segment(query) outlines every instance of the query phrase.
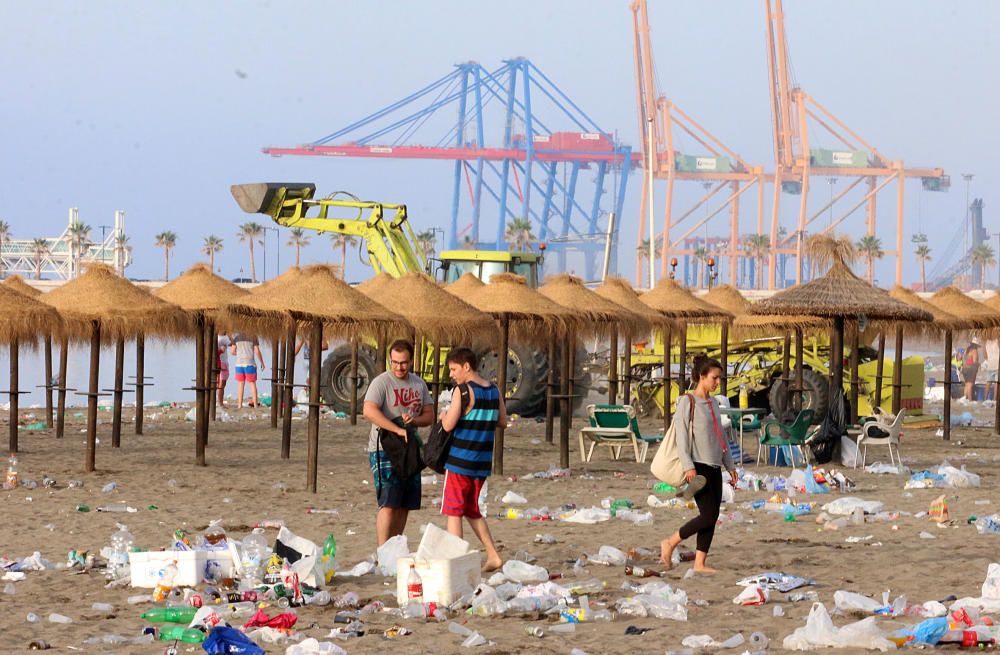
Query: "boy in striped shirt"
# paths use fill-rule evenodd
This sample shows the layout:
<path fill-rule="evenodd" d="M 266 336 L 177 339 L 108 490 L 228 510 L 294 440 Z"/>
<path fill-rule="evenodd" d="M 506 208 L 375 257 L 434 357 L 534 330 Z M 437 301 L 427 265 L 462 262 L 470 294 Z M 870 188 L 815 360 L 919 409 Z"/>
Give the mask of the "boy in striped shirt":
<path fill-rule="evenodd" d="M 502 564 L 485 519 L 479 510 L 478 499 L 484 483 L 491 471 L 494 434 L 497 424 L 506 424 L 507 417 L 503 401 L 496 386 L 481 377 L 477 372 L 478 361 L 474 352 L 467 348 L 459 348 L 450 351 L 447 359 L 450 375 L 456 384 L 449 409 L 440 415 L 443 428 L 452 433 L 452 441 L 445 467 L 445 477 L 441 513 L 448 517 L 448 532 L 463 537 L 462 517 L 467 519 L 473 531 L 487 551 L 483 572 L 498 570 Z M 468 389 L 469 402 L 463 408 L 461 389 L 463 385 Z"/>

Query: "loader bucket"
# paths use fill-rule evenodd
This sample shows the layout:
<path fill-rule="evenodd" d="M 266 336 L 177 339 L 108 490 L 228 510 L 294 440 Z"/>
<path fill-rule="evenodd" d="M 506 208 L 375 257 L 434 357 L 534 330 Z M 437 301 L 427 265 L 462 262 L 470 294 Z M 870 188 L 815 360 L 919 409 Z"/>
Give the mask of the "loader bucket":
<path fill-rule="evenodd" d="M 271 214 L 271 204 L 281 188 L 285 190 L 284 199 L 302 198 L 307 199 L 312 198 L 315 192 L 315 185 L 306 183 L 250 183 L 231 185 L 231 193 L 243 211 L 249 213 Z"/>

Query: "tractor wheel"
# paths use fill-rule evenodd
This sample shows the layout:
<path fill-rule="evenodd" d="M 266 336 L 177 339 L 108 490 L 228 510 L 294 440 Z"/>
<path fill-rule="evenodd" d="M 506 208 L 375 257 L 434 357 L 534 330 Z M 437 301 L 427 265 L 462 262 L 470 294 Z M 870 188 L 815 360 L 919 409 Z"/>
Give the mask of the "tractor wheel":
<path fill-rule="evenodd" d="M 546 351 L 520 344 L 511 344 L 508 351 L 507 368 L 507 380 L 505 404 L 508 415 L 515 414 L 522 416 L 534 416 L 544 413 L 548 365 Z M 497 377 L 498 360 L 496 351 L 490 350 L 479 354 L 479 374 L 486 379 L 496 382 Z"/>
<path fill-rule="evenodd" d="M 347 412 L 350 408 L 351 382 L 350 378 L 351 368 L 351 347 L 349 343 L 339 345 L 326 358 L 321 369 L 321 392 L 323 400 L 335 411 Z M 375 363 L 375 353 L 371 348 L 361 345 L 358 354 L 358 412 L 361 413 L 361 406 L 370 381 L 377 375 Z"/>
<path fill-rule="evenodd" d="M 812 409 L 815 413 L 813 423 L 820 423 L 826 416 L 829 405 L 829 385 L 826 377 L 810 369 L 803 369 L 803 376 L 802 409 Z M 775 378 L 770 389 L 769 400 L 771 411 L 777 418 L 794 418 L 794 411 L 790 402 L 791 398 L 786 392 L 784 382 L 779 376 Z M 792 381 L 794 385 L 794 371 Z"/>

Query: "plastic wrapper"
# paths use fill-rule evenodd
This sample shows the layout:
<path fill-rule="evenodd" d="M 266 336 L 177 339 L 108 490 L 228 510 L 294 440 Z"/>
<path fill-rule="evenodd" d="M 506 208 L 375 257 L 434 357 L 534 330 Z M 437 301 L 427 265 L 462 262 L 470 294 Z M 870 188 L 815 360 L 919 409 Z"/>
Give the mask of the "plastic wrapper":
<path fill-rule="evenodd" d="M 895 644 L 884 637 L 875 622 L 875 616 L 837 628 L 833 623 L 823 603 L 814 603 L 805 626 L 797 628 L 793 633 L 785 638 L 782 645 L 786 650 L 812 650 L 818 647 L 851 648 L 860 648 L 885 652 L 895 648 Z"/>
<path fill-rule="evenodd" d="M 768 590 L 778 591 L 784 593 L 805 586 L 815 585 L 815 581 L 796 576 L 790 575 L 780 572 L 763 572 L 761 573 L 747 577 L 737 582 L 736 584 L 743 587 L 758 586 Z"/>
<path fill-rule="evenodd" d="M 288 612 L 279 614 L 273 617 L 269 617 L 263 610 L 258 610 L 243 626 L 243 630 L 256 627 L 267 627 L 281 629 L 289 629 L 293 627 L 297 621 L 298 615 Z"/>

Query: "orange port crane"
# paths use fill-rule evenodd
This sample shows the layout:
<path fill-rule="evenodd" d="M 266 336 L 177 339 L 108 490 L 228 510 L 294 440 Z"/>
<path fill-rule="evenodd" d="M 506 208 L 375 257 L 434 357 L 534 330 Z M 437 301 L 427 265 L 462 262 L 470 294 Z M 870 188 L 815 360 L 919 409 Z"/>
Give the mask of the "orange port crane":
<path fill-rule="evenodd" d="M 647 5 L 647 0 L 634 0 L 631 4 L 634 32 L 634 55 L 639 123 L 643 153 L 643 191 L 640 207 L 640 222 L 637 243 L 637 285 L 643 285 L 642 274 L 643 261 L 648 259 L 651 268 L 647 282 L 655 280 L 655 252 L 659 243 L 660 277 L 666 277 L 668 262 L 672 255 L 693 255 L 693 249 L 683 247 L 685 239 L 721 212 L 729 210 L 729 239 L 723 256 L 728 257 L 730 284 L 736 285 L 741 241 L 739 231 L 739 200 L 749 189 L 757 187 L 757 233 L 764 232 L 765 173 L 762 166 L 749 164 L 669 99 L 659 94 L 656 89 Z M 675 181 L 696 181 L 705 183 L 706 191 L 693 206 L 676 215 L 673 209 L 673 194 Z M 648 254 L 643 244 L 655 223 L 652 204 L 651 185 L 654 179 L 666 180 L 666 197 L 661 229 L 650 242 Z M 685 133 L 704 149 L 705 153 L 698 155 L 682 154 L 674 149 L 674 128 Z M 684 221 L 718 195 L 722 202 L 678 236 L 676 232 Z"/>
<path fill-rule="evenodd" d="M 846 212 L 830 222 L 820 232 L 830 232 L 863 205 L 867 206 L 866 235 L 876 235 L 877 194 L 895 181 L 896 185 L 896 217 L 895 248 L 884 252 L 895 256 L 895 284 L 902 284 L 905 182 L 907 178 L 921 177 L 925 191 L 946 191 L 950 185 L 950 179 L 941 168 L 906 168 L 902 160 L 894 160 L 885 156 L 792 81 L 782 0 L 765 0 L 767 28 L 767 54 L 775 165 L 770 237 L 768 285 L 773 290 L 776 285 L 776 256 L 781 253 L 794 254 L 796 263 L 796 283 L 802 282 L 804 235 L 811 224 L 855 188 L 865 182 L 866 191 L 863 197 L 849 206 Z M 815 176 L 855 178 L 817 212 L 810 214 L 807 206 L 811 177 Z M 778 237 L 781 192 L 799 195 L 797 228 L 786 237 Z M 832 136 L 839 145 L 836 150 L 811 147 L 808 128 L 811 121 Z"/>

